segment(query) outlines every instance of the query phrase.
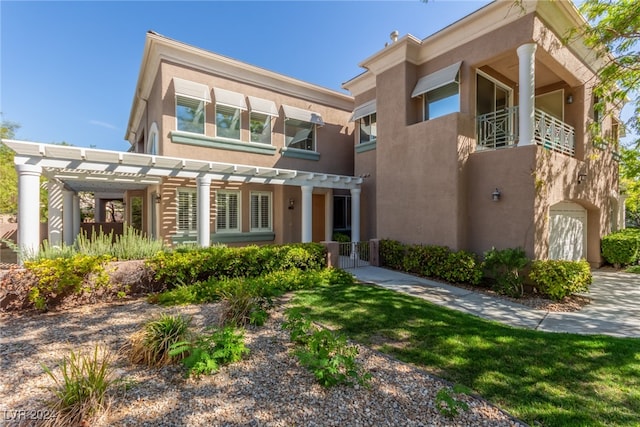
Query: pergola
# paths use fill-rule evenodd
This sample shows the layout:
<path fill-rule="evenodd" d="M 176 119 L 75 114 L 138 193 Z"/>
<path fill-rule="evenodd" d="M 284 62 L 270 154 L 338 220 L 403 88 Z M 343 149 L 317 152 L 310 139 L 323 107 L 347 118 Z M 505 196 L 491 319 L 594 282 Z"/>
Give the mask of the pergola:
<path fill-rule="evenodd" d="M 210 185 L 212 181 L 300 186 L 302 193 L 302 242 L 309 242 L 312 237 L 312 194 L 314 187 L 350 190 L 352 198 L 352 241 L 359 241 L 361 177 L 357 177 L 277 168 L 264 167 L 144 154 L 12 140 L 1 141 L 16 153 L 14 162 L 18 173 L 18 244 L 22 253 L 36 253 L 39 248 L 39 198 L 40 178 L 43 174 L 48 180 L 49 227 L 48 232 L 49 242 L 54 245 L 63 242 L 72 243 L 79 230 L 80 224 L 79 206 L 76 194 L 81 191 L 108 192 L 144 189 L 150 185 L 159 185 L 165 177 L 196 179 L 197 185 L 197 227 L 198 245 L 210 246 Z"/>

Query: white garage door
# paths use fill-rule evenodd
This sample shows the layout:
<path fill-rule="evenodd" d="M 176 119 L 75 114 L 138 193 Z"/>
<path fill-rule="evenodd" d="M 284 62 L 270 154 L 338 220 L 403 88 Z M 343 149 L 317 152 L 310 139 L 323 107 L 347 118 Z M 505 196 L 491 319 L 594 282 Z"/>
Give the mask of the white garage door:
<path fill-rule="evenodd" d="M 569 202 L 562 202 L 555 205 L 550 208 L 549 259 L 578 260 L 582 258 L 586 258 L 586 248 L 587 214 L 586 209 L 577 204 Z"/>

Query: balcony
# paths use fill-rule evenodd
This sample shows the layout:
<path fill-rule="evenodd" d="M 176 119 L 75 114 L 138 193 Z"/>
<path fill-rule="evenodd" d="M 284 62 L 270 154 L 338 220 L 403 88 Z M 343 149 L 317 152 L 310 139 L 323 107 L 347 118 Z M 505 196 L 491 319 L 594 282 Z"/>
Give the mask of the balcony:
<path fill-rule="evenodd" d="M 487 149 L 509 148 L 517 145 L 519 140 L 518 123 L 518 106 L 478 116 L 477 125 L 478 149 L 482 150 Z M 534 109 L 534 142 L 544 148 L 571 156 L 575 156 L 575 132 L 573 127 L 540 110 Z"/>

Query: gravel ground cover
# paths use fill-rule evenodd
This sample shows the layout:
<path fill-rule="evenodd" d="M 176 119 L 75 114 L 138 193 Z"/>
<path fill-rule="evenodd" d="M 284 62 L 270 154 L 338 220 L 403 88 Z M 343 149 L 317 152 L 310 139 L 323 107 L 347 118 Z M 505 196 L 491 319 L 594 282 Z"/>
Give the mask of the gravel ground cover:
<path fill-rule="evenodd" d="M 460 397 L 470 408 L 451 420 L 436 409 L 436 395 L 439 390 L 451 385 L 421 370 L 359 345 L 359 359 L 372 375 L 371 388 L 338 386 L 327 390 L 316 383 L 311 373 L 304 369 L 290 353 L 293 347 L 287 332 L 281 329 L 283 305 L 277 305 L 265 326 L 246 330 L 245 338 L 251 354 L 242 362 L 224 367 L 217 374 L 196 379 L 185 379 L 179 365 L 156 369 L 131 365 L 120 349 L 130 335 L 145 321 L 162 312 L 178 312 L 192 317 L 194 327 L 201 328 L 219 322 L 220 304 L 166 308 L 149 304 L 143 299 L 90 305 L 42 314 L 0 314 L 0 416 L 4 425 L 34 425 L 35 421 L 24 419 L 46 408 L 44 401 L 52 396 L 45 388 L 54 384 L 40 365 L 45 364 L 57 372 L 57 364 L 72 350 L 91 351 L 96 344 L 105 345 L 116 354 L 114 365 L 116 377 L 124 378 L 129 385 L 128 390 L 114 395 L 109 410 L 90 425 L 97 426 L 426 426 L 521 426 L 525 425 L 478 397 L 466 395 Z"/>

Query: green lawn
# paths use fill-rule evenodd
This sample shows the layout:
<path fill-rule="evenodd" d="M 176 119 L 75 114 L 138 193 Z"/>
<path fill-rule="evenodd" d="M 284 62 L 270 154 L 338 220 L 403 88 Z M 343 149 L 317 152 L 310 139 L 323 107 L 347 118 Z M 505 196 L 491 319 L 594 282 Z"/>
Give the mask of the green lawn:
<path fill-rule="evenodd" d="M 624 339 L 605 336 L 585 336 L 569 334 L 557 334 L 517 329 L 437 306 L 420 299 L 369 285 L 337 285 L 325 286 L 296 292 L 292 303 L 305 309 L 312 320 L 337 327 L 354 340 L 379 349 L 401 360 L 415 364 L 447 380 L 464 385 L 515 416 L 533 425 L 554 426 L 640 425 L 640 339 Z"/>

